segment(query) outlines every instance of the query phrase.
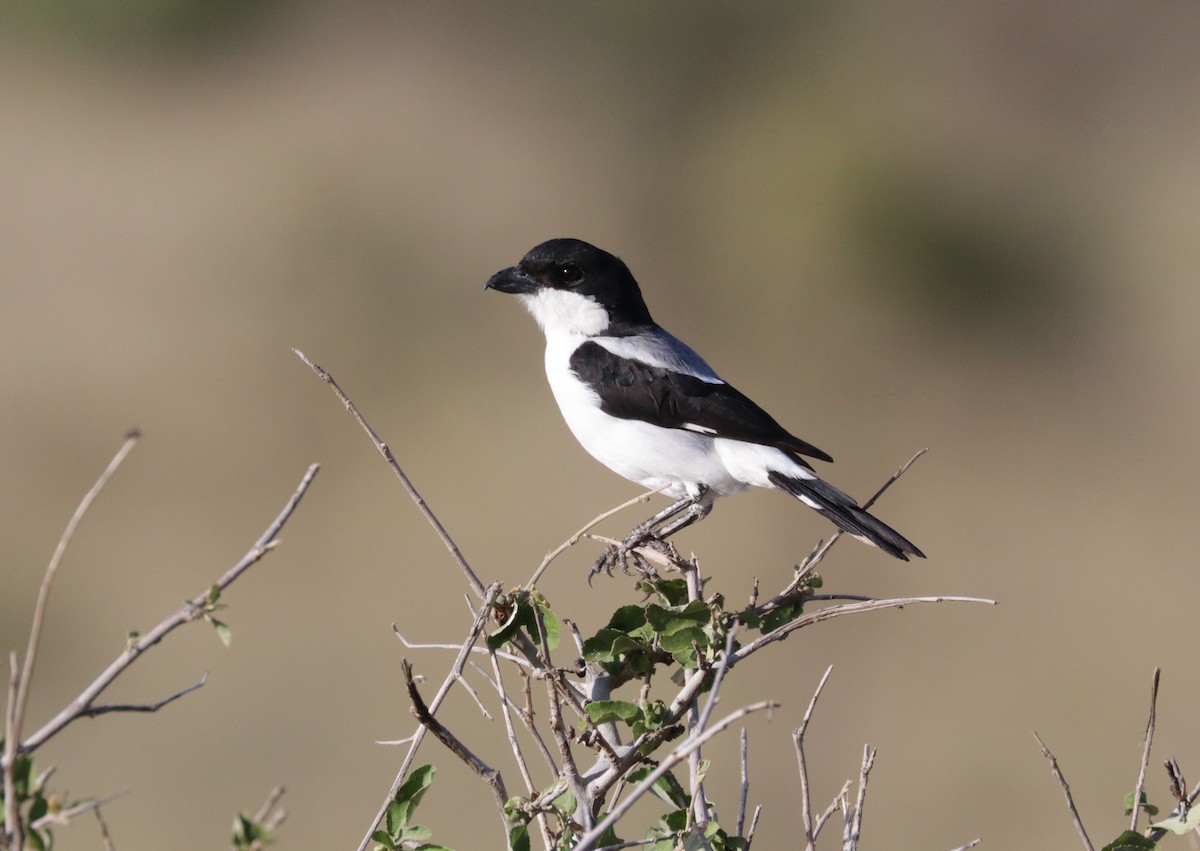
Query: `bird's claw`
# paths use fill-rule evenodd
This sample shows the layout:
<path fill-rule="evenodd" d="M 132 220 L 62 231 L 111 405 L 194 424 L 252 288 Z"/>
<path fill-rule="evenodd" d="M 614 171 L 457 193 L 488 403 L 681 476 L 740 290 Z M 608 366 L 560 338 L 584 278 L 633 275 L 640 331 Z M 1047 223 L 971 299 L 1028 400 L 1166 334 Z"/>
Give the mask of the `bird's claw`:
<path fill-rule="evenodd" d="M 604 553 L 597 559 L 588 575 L 589 586 L 594 577 L 602 571 L 611 577 L 615 568 L 620 568 L 625 575 L 631 576 L 636 574 L 645 579 L 657 579 L 658 575 L 651 563 L 638 550 L 643 547 L 651 548 L 659 552 L 670 562 L 677 565 L 685 563 L 673 544 L 652 534 L 638 533 L 617 544 L 611 544 L 606 547 Z"/>

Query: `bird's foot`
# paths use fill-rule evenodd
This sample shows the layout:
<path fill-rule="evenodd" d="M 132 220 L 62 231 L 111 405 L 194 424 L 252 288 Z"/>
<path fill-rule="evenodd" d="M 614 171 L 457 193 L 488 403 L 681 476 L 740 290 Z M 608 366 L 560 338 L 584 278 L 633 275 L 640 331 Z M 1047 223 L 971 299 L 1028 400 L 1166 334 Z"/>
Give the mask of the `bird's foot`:
<path fill-rule="evenodd" d="M 608 545 L 603 553 L 596 561 L 588 575 L 589 585 L 595 576 L 602 571 L 612 577 L 614 568 L 620 568 L 625 575 L 638 575 L 646 579 L 657 579 L 658 575 L 643 549 L 659 554 L 658 561 L 665 565 L 677 565 L 684 563 L 682 558 L 673 544 L 646 531 L 636 530 L 629 537 L 618 543 Z"/>

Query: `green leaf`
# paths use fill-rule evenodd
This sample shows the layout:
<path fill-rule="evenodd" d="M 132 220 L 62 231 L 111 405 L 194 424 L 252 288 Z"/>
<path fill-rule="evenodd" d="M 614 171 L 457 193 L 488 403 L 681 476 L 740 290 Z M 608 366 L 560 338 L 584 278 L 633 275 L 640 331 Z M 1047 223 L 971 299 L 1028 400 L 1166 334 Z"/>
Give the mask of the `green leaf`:
<path fill-rule="evenodd" d="M 409 825 L 402 828 L 396 836 L 397 844 L 419 842 L 427 839 L 432 835 L 432 831 L 428 827 L 421 825 Z"/>
<path fill-rule="evenodd" d="M 385 851 L 395 851 L 396 846 L 386 831 L 382 830 L 376 830 L 372 835 L 372 841 L 378 843 L 377 849 L 385 849 Z"/>
<path fill-rule="evenodd" d="M 641 708 L 631 702 L 612 700 L 596 700 L 587 704 L 585 709 L 590 719 L 597 724 L 620 721 L 628 723 L 643 716 Z"/>
<path fill-rule="evenodd" d="M 558 617 L 554 614 L 547 604 L 543 602 L 538 602 L 538 609 L 541 613 L 542 619 L 542 624 L 545 631 L 547 645 L 551 651 L 555 650 L 558 646 L 562 628 L 562 624 Z M 533 635 L 537 636 L 536 625 L 535 623 Z"/>
<path fill-rule="evenodd" d="M 794 620 L 803 614 L 803 605 L 800 601 L 792 604 L 781 606 L 762 617 L 760 629 L 762 633 L 768 633 Z"/>
<path fill-rule="evenodd" d="M 438 773 L 438 769 L 427 765 L 417 767 L 408 773 L 408 778 L 396 792 L 396 802 L 408 802 L 410 808 L 415 810 L 421 799 L 433 784 L 433 775 Z"/>
<path fill-rule="evenodd" d="M 1141 834 L 1134 831 L 1125 831 L 1114 840 L 1103 848 L 1102 851 L 1138 851 L 1138 849 L 1157 849 L 1157 843 Z"/>
<path fill-rule="evenodd" d="M 668 772 L 658 779 L 651 788 L 651 792 L 663 801 L 677 808 L 686 815 L 686 810 L 691 801 L 690 796 L 684 789 L 672 773 Z M 647 765 L 641 765 L 629 773 L 629 783 L 634 784 L 639 783 L 655 770 L 655 766 Z M 680 828 L 674 827 L 669 827 L 673 830 Z"/>
<path fill-rule="evenodd" d="M 213 584 L 208 592 L 207 601 L 210 607 L 214 605 L 219 600 L 221 592 L 219 587 L 217 584 Z"/>
<path fill-rule="evenodd" d="M 653 604 L 646 606 L 646 619 L 660 635 L 670 635 L 680 631 L 689 630 L 710 625 L 711 612 L 707 604 L 702 601 L 692 601 L 682 608 L 666 608 Z"/>
<path fill-rule="evenodd" d="M 566 818 L 571 818 L 577 807 L 577 800 L 573 792 L 568 789 L 555 798 L 552 803 L 553 808 Z"/>
<path fill-rule="evenodd" d="M 1157 815 L 1159 811 L 1157 807 L 1147 803 L 1146 793 L 1143 791 L 1140 795 L 1140 809 L 1146 812 L 1149 816 L 1153 816 Z M 1132 814 L 1133 810 L 1133 801 L 1134 793 L 1131 792 L 1126 795 L 1124 800 L 1125 808 L 1124 814 L 1127 816 Z"/>
<path fill-rule="evenodd" d="M 688 602 L 688 591 L 686 581 L 682 579 L 661 579 L 656 581 L 649 580 L 638 583 L 638 589 L 648 593 L 653 593 L 661 599 L 667 606 L 682 606 Z"/>
<path fill-rule="evenodd" d="M 1200 805 L 1191 808 L 1183 819 L 1179 816 L 1172 816 L 1151 825 L 1151 827 L 1167 830 L 1178 835 L 1182 835 L 1190 832 L 1200 826 Z"/>
<path fill-rule="evenodd" d="M 509 848 L 513 851 L 530 851 L 530 839 L 527 825 L 520 825 L 511 830 L 509 836 Z"/>
<path fill-rule="evenodd" d="M 389 831 L 394 837 L 398 829 L 409 824 L 413 813 L 432 783 L 437 770 L 434 766 L 426 764 L 413 770 L 397 792 L 392 805 L 388 807 Z M 391 821 L 394 817 L 394 827 Z"/>
<path fill-rule="evenodd" d="M 205 616 L 205 618 L 214 628 L 218 636 L 226 648 L 230 647 L 232 639 L 232 630 L 227 624 L 210 616 Z"/>
<path fill-rule="evenodd" d="M 646 624 L 646 612 L 643 607 L 635 605 L 627 605 L 619 608 L 614 612 L 605 628 L 626 633 L 631 633 L 637 631 Z"/>
<path fill-rule="evenodd" d="M 38 794 L 29 808 L 26 818 L 27 823 L 33 823 L 48 813 L 49 809 L 49 802 L 43 795 Z"/>

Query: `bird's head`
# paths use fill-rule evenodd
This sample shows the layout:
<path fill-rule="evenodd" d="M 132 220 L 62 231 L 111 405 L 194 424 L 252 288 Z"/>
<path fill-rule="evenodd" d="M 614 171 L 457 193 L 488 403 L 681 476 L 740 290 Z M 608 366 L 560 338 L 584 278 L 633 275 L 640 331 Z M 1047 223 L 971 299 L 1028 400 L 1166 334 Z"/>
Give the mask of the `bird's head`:
<path fill-rule="evenodd" d="M 518 265 L 497 272 L 487 282 L 485 288 L 518 295 L 547 335 L 562 333 L 586 336 L 627 333 L 654 325 L 635 279 L 620 258 L 581 240 L 570 238 L 559 238 L 543 242 L 529 251 Z"/>

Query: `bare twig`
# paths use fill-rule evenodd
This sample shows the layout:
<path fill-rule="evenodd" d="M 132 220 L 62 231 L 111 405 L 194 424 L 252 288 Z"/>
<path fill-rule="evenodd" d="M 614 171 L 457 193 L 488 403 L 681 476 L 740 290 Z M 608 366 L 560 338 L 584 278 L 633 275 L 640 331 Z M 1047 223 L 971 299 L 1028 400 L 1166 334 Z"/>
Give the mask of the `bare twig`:
<path fill-rule="evenodd" d="M 124 788 L 118 791 L 98 799 L 87 799 L 55 812 L 47 813 L 31 823 L 30 828 L 39 829 L 55 824 L 65 825 L 74 817 L 90 810 L 97 811 L 106 804 L 129 793 L 130 789 Z"/>
<path fill-rule="evenodd" d="M 801 814 L 805 832 L 806 848 L 811 851 L 815 848 L 816 835 L 812 821 L 811 800 L 806 759 L 804 749 L 804 736 L 817 702 L 832 671 L 832 664 L 826 670 L 818 684 L 803 716 L 800 725 L 793 733 L 793 740 L 797 758 L 801 789 Z"/>
<path fill-rule="evenodd" d="M 847 779 L 839 792 L 822 813 L 815 820 L 813 831 L 814 840 L 819 836 L 827 821 L 832 817 L 833 813 L 839 810 L 848 798 L 849 791 L 852 785 L 853 781 Z"/>
<path fill-rule="evenodd" d="M 851 838 L 853 843 L 852 848 L 856 848 L 861 834 L 861 826 L 868 780 L 875 756 L 876 750 L 865 744 L 860 773 L 858 789 L 851 826 Z"/>
<path fill-rule="evenodd" d="M 1138 778 L 1133 797 L 1130 830 L 1137 831 L 1137 825 L 1142 807 L 1142 797 L 1145 786 L 1145 779 L 1156 722 L 1156 706 L 1157 696 L 1160 679 L 1160 668 L 1155 667 L 1153 671 L 1149 713 L 1145 734 L 1143 751 Z"/>
<path fill-rule="evenodd" d="M 505 707 L 511 712 L 516 712 L 520 717 L 536 747 L 551 772 L 557 776 L 558 769 L 549 750 L 539 730 L 533 726 L 531 711 L 527 706 L 524 710 L 506 693 L 502 682 L 495 679 L 486 671 L 472 662 L 471 667 L 485 679 L 499 694 Z M 525 692 L 528 699 L 529 676 L 522 670 L 522 674 Z M 503 658 L 502 654 L 496 653 L 496 658 Z"/>
<path fill-rule="evenodd" d="M 500 698 L 501 712 L 505 725 L 506 736 L 515 761 L 524 782 L 527 793 L 532 796 L 536 790 L 532 776 L 516 735 L 510 708 L 511 701 L 504 688 L 501 671 L 496 652 L 490 649 L 490 657 L 494 679 L 494 686 Z M 544 844 L 548 848 L 553 846 L 545 813 L 540 811 L 535 815 Z"/>
<path fill-rule="evenodd" d="M 960 846 L 952 851 L 968 851 L 981 843 L 981 838 L 976 838 L 961 846 Z"/>
<path fill-rule="evenodd" d="M 580 540 L 589 530 L 610 517 L 628 508 L 648 501 L 651 497 L 665 489 L 669 485 L 665 485 L 659 488 L 647 491 L 623 503 L 596 516 L 565 541 L 549 553 L 545 557 L 533 574 L 523 587 L 529 589 L 533 587 L 552 561 Z"/>
<path fill-rule="evenodd" d="M 701 747 L 709 740 L 742 718 L 756 711 L 773 709 L 779 706 L 777 702 L 765 700 L 744 707 L 731 713 L 706 729 L 688 737 L 670 752 L 649 775 L 609 812 L 606 817 L 583 835 L 574 847 L 575 851 L 593 851 L 600 836 L 612 825 L 622 818 L 632 805 L 649 791 L 660 778 L 697 748 Z"/>
<path fill-rule="evenodd" d="M 995 600 L 984 598 L 957 596 L 929 596 L 860 601 L 829 607 L 812 612 L 785 624 L 763 635 L 738 649 L 731 664 L 735 664 L 767 644 L 777 641 L 797 629 L 837 617 L 856 613 L 903 607 L 923 603 L 960 602 L 982 603 L 990 605 L 997 605 Z"/>
<path fill-rule="evenodd" d="M 261 825 L 268 830 L 273 831 L 286 819 L 287 809 L 277 805 L 286 791 L 285 787 L 278 786 L 273 788 L 264 802 L 253 818 L 254 823 Z"/>
<path fill-rule="evenodd" d="M 76 530 L 91 505 L 109 480 L 140 439 L 140 430 L 134 429 L 127 433 L 121 446 L 99 477 L 83 498 L 74 512 L 57 544 L 44 575 L 35 605 L 28 644 L 17 692 L 13 723 L 12 738 L 19 742 L 23 729 L 23 721 L 36 660 L 44 618 L 50 592 L 60 565 Z"/>
<path fill-rule="evenodd" d="M 135 642 L 129 643 L 120 655 L 66 707 L 20 745 L 19 751 L 23 753 L 32 752 L 76 719 L 84 716 L 98 696 L 122 673 L 148 650 L 156 645 L 177 628 L 203 616 L 210 600 L 211 588 L 193 598 Z M 308 469 L 294 492 L 280 513 L 268 526 L 258 540 L 239 561 L 214 583 L 219 594 L 279 544 L 277 535 L 289 519 L 310 486 L 320 467 L 313 463 Z"/>
<path fill-rule="evenodd" d="M 1181 803 L 1169 813 L 1169 817 L 1185 818 L 1193 805 L 1200 796 L 1200 784 L 1197 784 Z M 1176 777 L 1178 770 L 1178 764 L 1172 759 L 1166 763 L 1172 784 L 1178 783 L 1182 786 L 1182 776 Z M 1166 828 L 1158 827 L 1147 832 L 1147 838 L 1158 843 L 1168 832 Z"/>
<path fill-rule="evenodd" d="M 92 811 L 98 823 L 102 841 L 105 851 L 115 851 L 115 846 L 111 838 L 106 821 L 104 819 L 100 807 L 96 807 Z"/>
<path fill-rule="evenodd" d="M 322 380 L 332 388 L 338 398 L 372 440 L 426 520 L 438 536 L 464 574 L 476 597 L 482 599 L 486 592 L 483 584 L 470 566 L 459 548 L 398 463 L 389 446 L 367 422 L 361 413 L 328 372 L 312 361 L 301 350 L 293 348 L 293 352 Z"/>
<path fill-rule="evenodd" d="M 1054 755 L 1045 744 L 1036 731 L 1032 734 L 1037 741 L 1043 756 L 1049 760 L 1052 773 L 1058 782 L 1066 800 L 1069 811 L 1078 833 L 1087 851 L 1095 851 L 1081 820 L 1071 794 L 1070 789 Z"/>
<path fill-rule="evenodd" d="M 746 847 L 747 851 L 750 849 L 762 809 L 761 804 L 755 807 L 751 820 L 749 829 L 745 836 L 746 842 Z"/>
<path fill-rule="evenodd" d="M 729 666 L 737 627 L 736 624 L 727 632 L 724 650 L 714 675 L 713 683 L 703 708 L 697 713 L 694 707 L 689 711 L 694 720 L 692 728 L 693 734 L 705 729 L 720 697 L 720 689 Z M 689 757 L 690 782 L 694 817 L 697 824 L 708 819 L 708 805 L 700 773 L 701 750 L 697 747 Z M 688 573 L 690 587 L 695 580 L 694 592 L 698 596 L 700 588 L 699 576 L 693 559 L 691 564 L 692 568 Z"/>
<path fill-rule="evenodd" d="M 407 649 L 423 650 L 428 649 L 461 651 L 461 644 L 443 643 L 425 643 L 409 641 L 400 631 L 394 623 L 392 629 L 394 634 Z M 530 662 L 524 657 L 498 650 L 494 654 L 505 660 L 520 666 L 529 666 Z M 474 647 L 471 652 L 483 655 L 490 655 L 493 651 L 487 648 Z M 472 610 L 472 618 L 476 613 Z"/>
<path fill-rule="evenodd" d="M 428 706 L 428 711 L 431 715 L 436 712 L 454 684 L 458 681 L 469 657 L 471 650 L 481 634 L 492 607 L 501 590 L 501 586 L 499 582 L 490 584 L 485 590 L 484 597 L 467 636 L 463 643 L 453 666 Z M 405 779 L 409 769 L 422 742 L 427 729 L 423 724 L 411 738 L 408 751 L 386 797 L 360 843 L 357 851 L 364 851 L 372 841 L 372 836 Z"/>
<path fill-rule="evenodd" d="M 743 727 L 740 732 L 740 751 L 741 785 L 739 801 L 739 807 L 736 825 L 736 836 L 742 837 L 743 833 L 748 797 L 749 787 L 748 764 L 748 731 Z"/>
<path fill-rule="evenodd" d="M 151 713 L 155 712 L 172 702 L 202 687 L 206 684 L 208 676 L 207 671 L 198 681 L 157 702 L 150 704 L 113 704 L 87 707 L 80 711 L 80 717 L 93 717 L 112 712 L 144 712 Z"/>
<path fill-rule="evenodd" d="M 19 671 L 16 652 L 9 652 L 9 674 L 5 708 L 5 758 L 3 774 L 3 785 L 5 806 L 3 839 L 5 847 L 17 848 L 20 828 L 18 803 L 15 788 L 15 768 L 17 749 L 17 738 L 15 731 L 16 696 L 19 682 Z"/>
<path fill-rule="evenodd" d="M 469 749 L 446 727 L 433 716 L 420 694 L 413 679 L 411 663 L 406 659 L 401 661 L 403 675 L 411 703 L 411 710 L 414 717 L 453 753 L 484 780 L 492 790 L 505 828 L 505 834 L 507 838 L 507 822 L 503 816 L 504 805 L 509 798 L 500 772 L 490 767 Z"/>

